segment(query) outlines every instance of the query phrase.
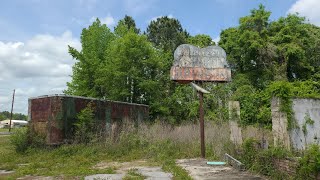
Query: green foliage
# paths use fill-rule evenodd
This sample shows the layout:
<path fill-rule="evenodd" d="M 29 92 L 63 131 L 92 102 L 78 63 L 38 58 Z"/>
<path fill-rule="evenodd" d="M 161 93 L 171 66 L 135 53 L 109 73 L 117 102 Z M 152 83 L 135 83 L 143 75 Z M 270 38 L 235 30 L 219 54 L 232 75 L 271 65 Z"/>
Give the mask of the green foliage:
<path fill-rule="evenodd" d="M 229 120 L 228 107 L 228 101 L 230 97 L 230 86 L 227 84 L 216 84 L 208 83 L 202 85 L 206 88 L 205 89 L 209 90 L 210 94 L 206 94 L 204 97 L 204 103 L 205 119 L 212 120 L 216 122 L 223 122 Z"/>
<path fill-rule="evenodd" d="M 275 179 L 285 179 L 289 178 L 282 172 L 280 172 L 276 169 L 274 164 L 275 160 L 279 159 L 283 159 L 289 157 L 291 157 L 291 153 L 282 148 L 275 148 L 273 147 L 269 149 L 265 150 L 259 148 L 259 144 L 256 140 L 252 139 L 249 139 L 245 140 L 242 146 L 242 152 L 240 156 L 239 157 L 241 162 L 244 163 L 246 168 L 252 171 L 254 171 L 264 175 L 270 176 L 274 178 Z"/>
<path fill-rule="evenodd" d="M 266 91 L 270 94 L 270 97 L 276 97 L 280 99 L 280 111 L 285 112 L 287 116 L 288 120 L 288 128 L 289 130 L 295 127 L 296 127 L 296 122 L 294 118 L 293 117 L 292 103 L 293 91 L 292 93 L 293 86 L 291 83 L 284 81 L 274 81 L 276 82 L 272 82 L 268 87 Z"/>
<path fill-rule="evenodd" d="M 146 179 L 146 177 L 142 175 L 142 174 L 137 171 L 137 169 L 129 169 L 129 172 L 128 170 L 127 175 L 122 179 L 125 180 L 142 180 Z"/>
<path fill-rule="evenodd" d="M 320 171 L 320 147 L 317 145 L 311 145 L 304 153 L 304 154 L 300 160 L 299 161 L 299 165 L 297 169 L 297 175 L 296 179 L 315 179 L 319 173 Z"/>
<path fill-rule="evenodd" d="M 215 45 L 210 36 L 203 34 L 190 36 L 177 19 L 166 17 L 161 17 L 151 21 L 143 35 L 137 27 L 133 18 L 126 15 L 118 24 L 112 33 L 106 25 L 102 25 L 98 19 L 87 28 L 83 29 L 81 36 L 82 48 L 81 52 L 69 46 L 69 52 L 76 61 L 73 67 L 72 81 L 67 84 L 68 88 L 65 93 L 74 95 L 87 96 L 127 102 L 147 104 L 150 108 L 150 116 L 152 120 L 158 119 L 167 121 L 173 124 L 197 120 L 199 104 L 196 92 L 187 85 L 179 85 L 171 81 L 169 75 L 173 60 L 173 53 L 177 46 L 184 43 L 189 43 L 199 47 Z M 240 18 L 238 26 L 226 29 L 221 32 L 219 45 L 226 50 L 228 62 L 231 66 L 233 82 L 226 84 L 205 83 L 202 85 L 212 93 L 205 96 L 204 105 L 206 119 L 222 122 L 228 120 L 228 100 L 240 100 L 241 112 L 240 124 L 245 125 L 258 123 L 268 127 L 271 127 L 271 115 L 270 102 L 273 95 L 282 100 L 281 110 L 287 113 L 290 128 L 294 126 L 293 115 L 291 111 L 291 97 L 297 97 L 320 98 L 320 88 L 320 47 L 320 28 L 310 24 L 296 14 L 283 17 L 273 21 L 270 20 L 271 12 L 267 10 L 262 4 L 257 8 L 252 10 L 248 16 Z"/>
<path fill-rule="evenodd" d="M 306 134 L 307 136 L 307 125 L 309 125 L 313 126 L 314 124 L 314 120 L 311 119 L 310 114 L 306 114 L 305 119 L 304 117 L 305 121 L 303 124 L 302 129 L 302 130 L 305 136 Z"/>
<path fill-rule="evenodd" d="M 79 51 L 74 48 L 69 46 L 69 54 L 77 61 L 73 67 L 72 81 L 67 83 L 68 88 L 64 93 L 74 95 L 96 97 L 104 97 L 105 91 L 97 84 L 96 79 L 101 76 L 97 70 L 99 69 L 104 62 L 105 51 L 113 40 L 115 39 L 115 36 L 105 24 L 101 24 L 100 20 L 98 19 L 89 26 L 90 27 L 82 29 L 81 37 L 82 49 L 83 50 Z"/>
<path fill-rule="evenodd" d="M 225 49 L 228 55 L 228 59 L 235 74 L 241 73 L 247 75 L 254 86 L 258 88 L 265 88 L 268 82 L 276 80 L 287 80 L 291 81 L 298 80 L 306 80 L 312 77 L 317 77 L 317 73 L 319 68 L 319 54 L 317 50 L 316 44 L 319 44 L 320 39 L 319 37 L 320 29 L 306 22 L 304 17 L 300 17 L 296 14 L 291 14 L 286 17 L 282 17 L 274 21 L 270 21 L 271 12 L 267 11 L 264 6 L 260 5 L 258 9 L 253 9 L 250 15 L 240 18 L 240 22 L 239 26 L 226 29 L 220 35 L 221 39 L 219 45 Z"/>
<path fill-rule="evenodd" d="M 119 21 L 117 26 L 114 29 L 114 33 L 117 35 L 122 37 L 124 35 L 128 32 L 131 31 L 137 34 L 141 33 L 140 32 L 140 29 L 137 28 L 134 20 L 131 16 L 124 15 L 126 16 L 121 20 Z"/>
<path fill-rule="evenodd" d="M 12 119 L 19 120 L 27 120 L 27 116 L 21 113 L 13 113 L 12 118 Z M 2 111 L 4 112 L 0 112 L 0 121 L 3 120 L 5 120 L 10 119 L 11 115 L 11 113 L 7 111 Z"/>
<path fill-rule="evenodd" d="M 26 151 L 27 150 L 29 146 L 28 137 L 28 129 L 26 128 L 20 128 L 15 131 L 15 132 L 10 138 L 11 143 L 15 146 L 16 153 L 17 152 L 22 153 Z"/>
<path fill-rule="evenodd" d="M 30 148 L 41 148 L 45 146 L 45 137 L 39 134 L 36 134 L 31 131 L 30 127 L 26 127 L 24 128 L 16 128 L 13 133 L 10 137 L 10 141 L 13 146 L 14 146 L 17 153 L 24 153 Z"/>
<path fill-rule="evenodd" d="M 286 81 L 275 81 L 270 84 L 267 88 L 266 91 L 270 96 L 271 97 L 275 97 L 280 98 L 281 102 L 280 110 L 286 113 L 288 118 L 288 127 L 289 129 L 293 128 L 297 126 L 295 121 L 293 117 L 292 104 L 292 98 L 319 98 L 320 94 L 319 83 L 308 80 L 309 81 L 296 81 L 291 83 Z"/>
<path fill-rule="evenodd" d="M 202 48 L 204 47 L 211 46 L 215 45 L 215 43 L 211 38 L 209 35 L 201 34 L 199 34 L 195 36 L 190 36 L 187 40 L 188 43 L 199 47 Z"/>
<path fill-rule="evenodd" d="M 85 108 L 79 112 L 77 116 L 77 120 L 74 124 L 75 128 L 74 139 L 76 143 L 89 143 L 94 137 L 94 129 L 95 125 L 94 118 L 94 110 L 91 103 L 89 103 L 86 108 Z"/>
<path fill-rule="evenodd" d="M 179 20 L 165 16 L 161 17 L 160 17 L 155 20 L 151 21 L 147 28 L 147 29 L 146 33 L 149 40 L 151 42 L 157 47 L 167 52 L 173 53 L 176 48 L 177 47 L 181 44 L 182 44 L 186 43 L 188 35 L 188 33 L 184 30 L 183 29 L 179 21 Z"/>

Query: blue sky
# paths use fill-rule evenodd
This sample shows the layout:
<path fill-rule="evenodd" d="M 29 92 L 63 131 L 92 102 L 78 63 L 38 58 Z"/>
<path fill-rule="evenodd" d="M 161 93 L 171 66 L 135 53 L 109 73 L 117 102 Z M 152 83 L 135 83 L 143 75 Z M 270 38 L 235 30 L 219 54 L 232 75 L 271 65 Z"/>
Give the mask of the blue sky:
<path fill-rule="evenodd" d="M 138 27 L 144 31 L 151 20 L 164 15 L 179 19 L 182 25 L 191 35 L 202 34 L 208 34 L 215 40 L 219 39 L 221 30 L 238 25 L 239 18 L 250 14 L 250 9 L 257 8 L 260 3 L 265 5 L 267 10 L 272 11 L 271 20 L 275 20 L 289 13 L 299 12 L 314 24 L 320 26 L 320 0 L 204 0 L 200 1 L 172 0 L 2 0 L 0 10 L 0 111 L 10 110 L 10 103 L 13 89 L 17 89 L 15 112 L 27 113 L 27 101 L 28 97 L 57 93 L 61 93 L 70 79 L 74 62 L 67 51 L 67 45 L 71 45 L 77 49 L 81 49 L 81 44 L 79 40 L 82 29 L 89 26 L 93 19 L 97 17 L 112 29 L 126 14 L 134 18 Z"/>
<path fill-rule="evenodd" d="M 2 0 L 2 4 L 0 8 L 0 27 L 3 31 L 0 35 L 0 40 L 5 41 L 17 41 L 26 40 L 34 35 L 47 33 L 54 35 L 59 35 L 69 29 L 77 38 L 80 35 L 82 28 L 87 27 L 92 17 L 104 18 L 108 16 L 112 17 L 115 23 L 126 14 L 131 16 L 136 20 L 137 26 L 144 30 L 151 19 L 158 16 L 169 15 L 180 20 L 183 26 L 193 35 L 201 33 L 208 34 L 213 38 L 217 37 L 222 29 L 237 25 L 239 17 L 247 15 L 252 8 L 256 8 L 261 3 L 265 5 L 268 10 L 272 11 L 272 15 L 271 19 L 276 19 L 281 16 L 285 16 L 290 7 L 291 7 L 296 0 L 210 0 L 196 1 L 174 0 L 101 0 L 39 0 Z"/>

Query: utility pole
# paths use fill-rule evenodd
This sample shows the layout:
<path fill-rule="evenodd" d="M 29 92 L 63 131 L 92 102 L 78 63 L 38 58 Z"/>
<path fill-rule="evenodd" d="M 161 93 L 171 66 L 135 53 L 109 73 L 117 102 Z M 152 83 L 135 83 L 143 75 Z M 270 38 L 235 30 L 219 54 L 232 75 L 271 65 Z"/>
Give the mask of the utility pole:
<path fill-rule="evenodd" d="M 13 91 L 12 103 L 11 112 L 10 119 L 9 128 L 9 132 L 11 132 L 11 123 L 13 115 L 13 109 L 14 103 L 15 89 Z"/>

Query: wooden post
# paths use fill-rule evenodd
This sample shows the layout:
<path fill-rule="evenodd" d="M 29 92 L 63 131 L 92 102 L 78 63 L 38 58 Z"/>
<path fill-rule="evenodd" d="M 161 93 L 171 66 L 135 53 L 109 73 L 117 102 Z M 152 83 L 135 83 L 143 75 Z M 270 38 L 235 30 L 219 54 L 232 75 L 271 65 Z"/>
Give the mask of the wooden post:
<path fill-rule="evenodd" d="M 13 115 L 13 110 L 14 100 L 15 92 L 15 88 L 13 92 L 12 103 L 11 112 L 10 119 L 9 128 L 9 132 L 11 132 L 11 123 Z"/>
<path fill-rule="evenodd" d="M 205 142 L 204 127 L 204 117 L 203 102 L 203 93 L 199 91 L 199 97 L 200 105 L 199 109 L 200 113 L 200 129 L 201 145 L 201 157 L 204 158 L 205 158 Z"/>

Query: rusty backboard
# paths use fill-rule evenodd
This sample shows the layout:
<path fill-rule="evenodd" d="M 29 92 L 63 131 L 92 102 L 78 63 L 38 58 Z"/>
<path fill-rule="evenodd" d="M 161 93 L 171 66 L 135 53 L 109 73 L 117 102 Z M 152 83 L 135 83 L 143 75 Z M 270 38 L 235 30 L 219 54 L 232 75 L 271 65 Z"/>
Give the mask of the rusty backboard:
<path fill-rule="evenodd" d="M 227 62 L 226 57 L 226 53 L 221 47 L 217 46 L 210 46 L 202 49 L 188 44 L 185 44 L 178 46 L 174 53 L 174 63 L 170 70 L 170 74 L 171 80 L 177 81 L 183 83 L 188 83 L 192 81 L 208 81 L 223 82 L 227 82 L 231 81 L 231 71 Z"/>

